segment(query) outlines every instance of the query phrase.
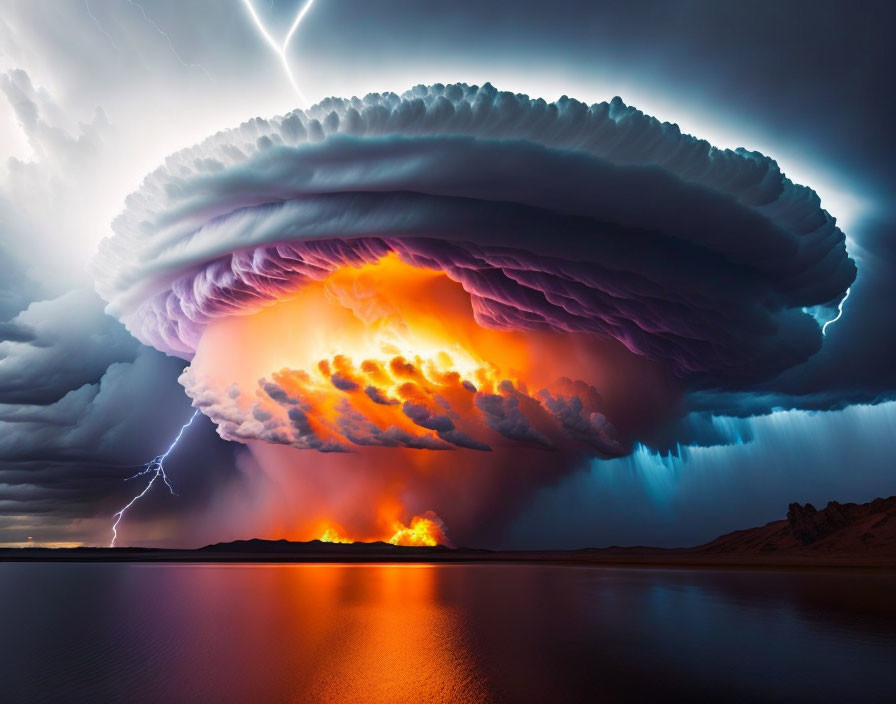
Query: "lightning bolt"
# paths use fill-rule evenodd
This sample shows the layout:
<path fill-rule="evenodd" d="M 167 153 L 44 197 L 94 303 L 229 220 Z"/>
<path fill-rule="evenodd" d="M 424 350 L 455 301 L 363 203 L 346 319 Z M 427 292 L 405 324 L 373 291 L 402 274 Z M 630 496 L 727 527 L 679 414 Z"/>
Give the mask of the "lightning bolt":
<path fill-rule="evenodd" d="M 98 30 L 109 39 L 110 42 L 115 49 L 118 50 L 118 48 L 112 36 L 103 28 L 98 19 L 93 13 L 89 5 L 89 1 L 85 0 L 85 5 L 87 12 L 94 22 Z"/>
<path fill-rule="evenodd" d="M 144 465 L 143 470 L 125 480 L 126 481 L 150 474 L 150 479 L 142 491 L 136 495 L 121 509 L 113 515 L 114 521 L 112 528 L 113 536 L 109 547 L 115 547 L 115 543 L 118 537 L 117 528 L 125 513 L 141 498 L 147 494 L 157 479 L 161 478 L 172 495 L 177 495 L 167 477 L 164 467 L 164 463 L 182 437 L 185 431 L 199 414 L 198 408 L 182 427 L 175 438 L 164 453 L 155 457 Z"/>
<path fill-rule="evenodd" d="M 844 304 L 850 295 L 851 287 L 846 290 L 844 297 L 841 300 L 838 306 L 838 311 L 836 317 L 826 322 L 822 327 L 822 333 L 824 337 L 826 334 L 826 329 L 831 325 L 836 322 L 842 317 Z"/>
<path fill-rule="evenodd" d="M 201 64 L 185 62 L 175 48 L 170 36 L 153 20 L 148 16 L 144 7 L 133 0 L 126 0 L 129 4 L 139 9 L 145 21 L 148 23 L 166 40 L 171 52 L 182 65 L 187 68 L 197 68 L 203 72 L 210 81 L 215 82 L 208 70 Z"/>
<path fill-rule="evenodd" d="M 252 4 L 251 0 L 242 0 L 261 35 L 279 57 L 288 79 L 293 88 L 302 101 L 307 104 L 308 100 L 298 86 L 293 75 L 286 56 L 286 51 L 290 41 L 302 20 L 313 4 L 314 0 L 308 0 L 298 13 L 293 22 L 282 44 L 278 44 L 262 23 Z"/>

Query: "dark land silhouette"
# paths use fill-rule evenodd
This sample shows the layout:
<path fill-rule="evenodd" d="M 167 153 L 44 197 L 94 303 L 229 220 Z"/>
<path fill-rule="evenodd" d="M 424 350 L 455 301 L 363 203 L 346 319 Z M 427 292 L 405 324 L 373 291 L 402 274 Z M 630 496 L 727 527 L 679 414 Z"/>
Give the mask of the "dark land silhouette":
<path fill-rule="evenodd" d="M 528 551 L 498 551 L 470 548 L 396 546 L 382 542 L 340 544 L 315 541 L 301 542 L 255 539 L 213 544 L 198 549 L 116 548 L 79 547 L 75 548 L 0 548 L 0 561 L 241 562 L 519 562 L 588 565 L 700 568 L 803 568 L 896 569 L 896 495 L 862 504 L 831 502 L 820 511 L 810 504 L 791 503 L 786 518 L 762 526 L 732 532 L 700 546 L 685 548 L 661 548 L 641 546 Z"/>

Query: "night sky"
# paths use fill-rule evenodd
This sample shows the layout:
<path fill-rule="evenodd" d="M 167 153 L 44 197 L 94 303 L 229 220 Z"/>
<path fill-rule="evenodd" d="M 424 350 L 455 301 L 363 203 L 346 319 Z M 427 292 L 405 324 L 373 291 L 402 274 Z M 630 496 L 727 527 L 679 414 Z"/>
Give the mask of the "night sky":
<path fill-rule="evenodd" d="M 479 493 L 491 519 L 459 530 L 466 542 L 487 547 L 574 547 L 616 544 L 688 545 L 782 517 L 789 502 L 865 501 L 894 494 L 896 359 L 896 221 L 892 75 L 896 11 L 887 3 L 450 2 L 316 0 L 296 31 L 285 56 L 304 101 L 241 2 L 95 0 L 64 3 L 5 2 L 0 25 L 0 148 L 4 161 L 0 185 L 0 544 L 108 544 L 113 516 L 144 485 L 122 481 L 165 450 L 192 413 L 190 398 L 220 392 L 181 375 L 203 329 L 181 326 L 169 303 L 188 299 L 179 281 L 189 272 L 192 305 L 211 317 L 221 312 L 196 282 L 209 280 L 210 261 L 240 247 L 270 244 L 263 227 L 283 226 L 257 193 L 286 192 L 333 202 L 353 237 L 395 234 L 389 250 L 439 269 L 488 261 L 488 286 L 471 276 L 461 282 L 476 295 L 478 320 L 517 329 L 534 323 L 597 333 L 625 345 L 604 352 L 629 371 L 629 402 L 609 403 L 607 431 L 593 452 L 548 453 L 517 476 L 497 452 L 482 469 L 496 481 L 433 488 L 433 497 Z M 165 465 L 178 496 L 158 485 L 125 517 L 126 544 L 188 546 L 260 535 L 270 490 L 237 431 L 241 417 L 219 436 L 226 411 L 219 399 L 207 403 Z M 296 152 L 244 157 L 245 132 L 223 132 L 215 144 L 168 156 L 258 116 L 267 120 L 328 98 L 404 91 L 437 84 L 414 94 L 429 101 L 426 136 L 411 116 L 367 142 L 352 131 Z M 556 102 L 564 95 L 588 105 L 605 102 L 630 135 L 588 141 L 604 123 L 584 119 L 558 137 L 500 90 Z M 614 298 L 613 316 L 594 301 L 567 316 L 527 302 L 533 288 L 550 301 L 560 282 Z M 525 273 L 556 260 L 555 276 L 532 282 L 497 276 L 499 251 L 526 237 L 515 264 Z M 511 410 L 477 402 L 488 431 L 559 447 L 568 441 L 502 425 Z M 279 41 L 303 3 L 255 0 L 259 19 Z M 487 100 L 495 120 L 458 127 L 438 111 L 443 93 L 458 106 Z M 683 156 L 642 171 L 629 166 L 639 158 L 652 165 L 665 143 L 680 136 L 662 122 L 679 125 Z M 251 299 L 268 290 L 258 277 L 276 259 L 267 250 L 252 261 Z M 473 456 L 476 443 L 453 426 L 438 437 L 468 449 L 443 455 Z M 343 236 L 304 216 L 289 220 L 327 237 Z M 259 135 L 281 133 L 280 122 L 251 126 L 260 153 Z M 793 245 L 796 230 L 820 233 L 802 250 Z M 326 187 L 301 180 L 303 168 L 328 176 Z M 352 178 L 352 189 L 378 195 L 339 201 Z M 841 317 L 820 334 L 849 286 Z M 463 138 L 509 138 L 485 149 Z M 251 242 L 231 212 L 253 220 Z M 194 236 L 195 228 L 215 222 L 214 236 Z M 416 407 L 420 427 L 439 424 Z M 313 465 L 322 452 L 298 450 Z"/>

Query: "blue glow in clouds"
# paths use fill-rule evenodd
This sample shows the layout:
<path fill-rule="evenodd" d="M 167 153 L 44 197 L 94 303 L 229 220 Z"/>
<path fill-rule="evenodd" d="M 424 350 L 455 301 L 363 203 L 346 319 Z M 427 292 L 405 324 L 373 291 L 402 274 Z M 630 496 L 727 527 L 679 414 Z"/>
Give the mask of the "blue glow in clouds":
<path fill-rule="evenodd" d="M 742 434 L 744 441 L 706 447 L 682 447 L 680 454 L 655 451 L 638 444 L 630 457 L 592 461 L 586 471 L 568 477 L 556 486 L 541 490 L 519 519 L 510 527 L 500 547 L 542 549 L 562 546 L 653 545 L 671 547 L 699 545 L 728 532 L 783 519 L 791 502 L 811 502 L 819 509 L 829 501 L 864 502 L 893 494 L 896 481 L 892 459 L 896 452 L 896 401 L 877 405 L 854 405 L 840 411 L 783 411 L 748 419 L 714 418 L 724 427 L 729 421 L 749 425 L 749 434 Z M 557 515 L 564 515 L 563 525 L 549 533 L 542 531 L 546 521 Z"/>
<path fill-rule="evenodd" d="M 843 309 L 844 305 L 850 294 L 851 288 L 847 288 L 844 296 L 841 300 L 838 306 L 838 311 L 836 317 L 826 322 L 822 327 L 822 334 L 826 336 L 826 331 L 829 326 L 836 322 L 842 317 L 843 313 Z"/>

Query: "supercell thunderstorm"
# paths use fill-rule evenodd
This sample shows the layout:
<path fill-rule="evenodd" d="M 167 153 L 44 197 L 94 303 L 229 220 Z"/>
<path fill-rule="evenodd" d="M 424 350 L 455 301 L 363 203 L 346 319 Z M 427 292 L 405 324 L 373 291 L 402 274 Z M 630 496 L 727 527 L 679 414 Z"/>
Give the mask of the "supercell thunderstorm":
<path fill-rule="evenodd" d="M 807 308 L 833 318 L 856 273 L 842 234 L 811 189 L 791 183 L 771 159 L 755 152 L 719 150 L 616 100 L 591 106 L 566 98 L 554 103 L 495 90 L 492 86 L 436 85 L 348 100 L 335 99 L 271 120 L 256 118 L 168 158 L 128 200 L 94 263 L 98 289 L 113 312 L 140 341 L 191 362 L 180 379 L 195 406 L 217 423 L 221 436 L 245 443 L 272 490 L 266 528 L 293 537 L 378 537 L 419 544 L 428 540 L 413 530 L 431 520 L 436 542 L 448 542 L 440 516 L 463 541 L 496 529 L 536 490 L 581 465 L 583 458 L 623 455 L 679 417 L 682 395 L 692 390 L 749 390 L 808 360 L 822 346 L 822 328 Z"/>

